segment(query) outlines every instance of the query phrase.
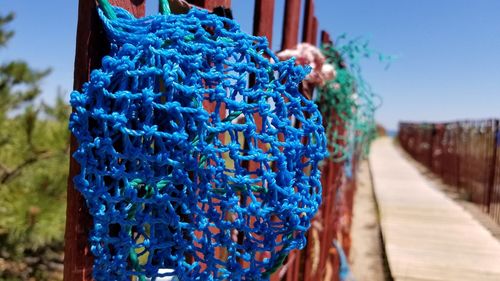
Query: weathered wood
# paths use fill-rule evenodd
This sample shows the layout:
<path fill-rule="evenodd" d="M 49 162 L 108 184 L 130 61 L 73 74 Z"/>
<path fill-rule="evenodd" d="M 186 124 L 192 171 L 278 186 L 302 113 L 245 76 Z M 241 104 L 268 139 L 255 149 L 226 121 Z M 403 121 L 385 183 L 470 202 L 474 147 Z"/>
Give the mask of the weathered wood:
<path fill-rule="evenodd" d="M 80 168 L 77 162 L 71 156 L 70 161 L 70 170 L 68 179 L 67 198 L 66 224 L 65 243 L 64 276 L 64 281 L 85 281 L 92 280 L 92 272 L 93 258 L 88 243 L 88 233 L 92 226 L 92 219 L 88 212 L 84 199 L 74 186 L 73 179 L 79 172 Z M 91 70 L 100 67 L 101 63 L 101 59 L 109 50 L 109 46 L 96 10 L 96 5 L 94 1 L 90 0 L 79 0 L 75 61 L 74 80 L 73 89 L 80 90 L 84 82 L 88 81 Z M 119 6 L 126 9 L 139 18 L 144 15 L 145 11 L 144 0 L 109 0 L 112 5 Z M 76 150 L 77 142 L 74 136 L 71 136 L 71 155 Z"/>
<path fill-rule="evenodd" d="M 274 12 L 274 8 L 275 0 L 256 0 L 255 3 L 254 15 L 253 30 L 253 35 L 258 36 L 265 36 L 268 40 L 270 46 L 272 44 L 273 24 Z M 254 121 L 256 125 L 256 129 L 259 133 L 262 130 L 263 122 L 262 116 L 259 114 L 253 114 Z M 250 171 L 254 171 L 260 168 L 260 163 L 253 161 L 248 161 L 245 166 Z M 265 150 L 266 145 L 258 140 L 257 146 L 261 149 Z M 254 85 L 255 81 L 255 76 L 251 74 L 250 79 L 250 86 Z M 246 143 L 246 147 L 248 147 L 248 143 Z"/>
<path fill-rule="evenodd" d="M 258 36 L 265 36 L 269 43 L 270 47 L 272 43 L 274 14 L 275 0 L 256 0 L 254 8 L 253 31 L 253 35 Z M 254 114 L 253 116 L 257 131 L 260 132 L 263 126 L 263 117 L 259 114 Z M 250 171 L 254 171 L 261 168 L 259 163 L 254 161 L 248 161 L 244 166 Z M 278 271 L 271 275 L 270 280 L 273 281 L 279 281 L 279 271 Z M 266 145 L 258 140 L 257 146 L 261 149 L 265 151 L 266 149 Z M 252 75 L 250 79 L 250 85 L 254 84 L 254 76 Z M 261 259 L 266 258 L 262 255 L 255 258 Z M 256 218 L 251 218 L 251 223 L 253 224 Z M 248 148 L 247 140 L 245 140 L 246 144 L 246 148 Z"/>
<path fill-rule="evenodd" d="M 371 152 L 369 156 L 373 179 L 376 198 L 380 214 L 381 228 L 391 273 L 394 280 L 441 280 L 445 281 L 460 280 L 500 280 L 500 242 L 493 237 L 490 232 L 463 208 L 438 189 L 404 158 L 400 151 L 395 148 L 391 138 L 380 138 L 373 143 Z"/>
<path fill-rule="evenodd" d="M 211 11 L 212 10 L 217 7 L 221 7 L 230 8 L 231 6 L 231 0 L 190 0 L 188 2 L 199 7 L 206 9 Z"/>
<path fill-rule="evenodd" d="M 333 44 L 332 40 L 331 39 L 330 35 L 327 31 L 323 30 L 321 32 L 321 43 L 324 44 Z"/>
<path fill-rule="evenodd" d="M 212 11 L 216 8 L 222 7 L 223 8 L 230 8 L 231 6 L 231 0 L 189 0 L 188 2 L 193 5 L 207 10 Z M 215 102 L 211 102 L 207 100 L 204 100 L 203 103 L 204 108 L 210 113 L 214 112 L 216 109 L 217 104 Z M 223 118 L 224 118 L 225 112 L 226 110 L 224 105 L 219 106 L 219 115 Z M 223 134 L 219 135 L 219 139 L 224 142 L 222 138 L 225 136 L 221 135 Z"/>
<path fill-rule="evenodd" d="M 493 137 L 491 148 L 492 149 L 490 162 L 489 169 L 489 173 L 488 184 L 486 194 L 486 210 L 489 214 L 491 210 L 491 205 L 492 198 L 494 194 L 495 183 L 495 179 L 496 171 L 498 170 L 497 165 L 500 163 L 497 163 L 498 145 L 499 120 L 491 120 L 492 124 L 492 139 Z"/>
<path fill-rule="evenodd" d="M 301 0 L 287 0 L 285 4 L 285 8 L 283 28 L 282 37 L 282 44 L 281 46 L 282 50 L 294 48 L 298 42 L 298 34 L 300 18 Z"/>
<path fill-rule="evenodd" d="M 311 44 L 313 45 L 317 45 L 318 43 L 317 34 L 318 36 L 318 27 L 319 23 L 317 17 L 315 16 L 314 15 L 313 20 L 311 35 Z"/>
<path fill-rule="evenodd" d="M 265 36 L 268 40 L 270 46 L 272 46 L 273 25 L 274 19 L 274 14 L 275 0 L 256 0 L 255 3 L 254 17 L 253 26 L 253 34 L 257 36 Z"/>
<path fill-rule="evenodd" d="M 303 21 L 302 38 L 302 42 L 313 44 L 312 35 L 313 28 L 314 14 L 314 0 L 306 0 L 305 3 Z"/>
<path fill-rule="evenodd" d="M 190 4 L 213 12 L 218 15 L 228 16 L 224 10 L 213 11 L 217 8 L 231 9 L 231 0 L 187 0 Z M 214 113 L 217 109 L 217 103 L 207 100 L 203 100 L 203 106 L 208 113 Z M 225 104 L 220 104 L 218 112 L 219 117 L 223 120 L 226 116 L 226 108 Z M 221 248 L 217 248 L 214 254 L 221 259 L 227 258 L 227 254 L 222 251 Z M 219 134 L 218 137 L 222 144 L 227 145 L 224 134 Z M 242 233 L 240 233 L 238 237 L 238 241 L 242 241 Z M 194 262 L 194 257 L 188 257 L 189 262 Z M 229 214 L 223 214 L 223 217 L 227 217 Z M 204 267 L 207 265 L 203 264 L 200 266 Z M 241 201 L 244 202 L 243 198 Z M 217 210 L 220 212 L 222 210 Z M 220 12 L 221 14 L 217 13 Z"/>
<path fill-rule="evenodd" d="M 328 273 L 330 280 L 334 281 L 338 279 L 339 263 L 338 252 L 332 245 L 332 241 L 337 238 L 340 230 L 338 224 L 339 220 L 338 199 L 337 197 L 338 189 L 341 188 L 343 173 L 342 163 L 336 162 L 330 159 L 326 159 L 322 172 L 323 198 L 323 202 L 321 208 L 322 219 L 321 221 L 323 228 L 321 235 L 321 248 L 322 248 L 319 267 L 320 271 L 317 275 L 308 277 L 319 279 L 326 277 L 327 271 L 327 267 L 331 267 Z M 329 123 L 336 124 L 333 130 L 338 131 L 342 136 L 344 129 L 344 124 L 334 109 L 323 116 L 325 124 Z M 328 32 L 322 30 L 321 37 L 321 43 L 332 43 Z M 316 24 L 312 26 L 313 34 L 317 34 L 317 19 L 315 18 Z M 330 153 L 334 156 L 335 150 L 331 144 L 328 148 Z M 311 270 L 306 269 L 309 275 Z M 312 39 L 316 42 L 316 39 Z"/>

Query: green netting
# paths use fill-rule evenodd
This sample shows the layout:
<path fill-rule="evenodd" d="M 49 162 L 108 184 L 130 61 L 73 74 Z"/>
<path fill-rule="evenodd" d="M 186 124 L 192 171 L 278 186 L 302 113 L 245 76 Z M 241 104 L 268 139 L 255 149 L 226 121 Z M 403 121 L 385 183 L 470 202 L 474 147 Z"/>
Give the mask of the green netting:
<path fill-rule="evenodd" d="M 337 74 L 334 80 L 327 81 L 324 86 L 318 88 L 317 100 L 321 111 L 325 119 L 325 125 L 329 143 L 333 149 L 329 156 L 336 161 L 351 161 L 357 152 L 361 157 L 369 152 L 369 144 L 376 135 L 376 124 L 374 114 L 380 100 L 378 96 L 374 94 L 370 86 L 365 80 L 361 72 L 360 59 L 373 56 L 376 52 L 368 48 L 367 40 L 355 39 L 337 47 L 332 44 L 322 44 L 322 52 L 326 58 L 326 62 L 334 66 Z M 380 61 L 386 61 L 389 57 L 378 54 Z"/>

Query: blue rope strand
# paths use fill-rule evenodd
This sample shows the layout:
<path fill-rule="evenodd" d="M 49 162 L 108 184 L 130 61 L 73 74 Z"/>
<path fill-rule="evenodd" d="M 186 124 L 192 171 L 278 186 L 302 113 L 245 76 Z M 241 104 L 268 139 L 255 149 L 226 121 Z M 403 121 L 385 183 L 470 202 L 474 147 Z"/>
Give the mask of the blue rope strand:
<path fill-rule="evenodd" d="M 95 255 L 93 272 L 95 280 L 145 280 L 174 275 L 180 280 L 268 280 L 271 272 L 276 269 L 291 250 L 303 248 L 306 242 L 305 234 L 321 202 L 321 191 L 319 163 L 326 155 L 326 139 L 320 112 L 315 104 L 301 95 L 297 88 L 307 73 L 292 61 L 280 62 L 268 47 L 267 39 L 244 34 L 235 22 L 194 8 L 186 15 L 155 16 L 136 19 L 123 9 L 114 8 L 117 18 L 112 20 L 99 11 L 111 44 L 111 53 L 103 58 L 101 69 L 94 70 L 81 92 L 75 91 L 70 95 L 74 112 L 70 118 L 70 128 L 80 144 L 73 156 L 81 165 L 81 173 L 74 178 L 75 185 L 85 198 L 94 224 L 90 234 L 91 251 Z M 211 102 L 216 107 L 212 112 L 202 105 Z M 247 162 L 257 163 L 257 169 L 249 170 Z M 255 76 L 255 83 L 249 86 L 249 75 Z M 293 120 L 299 120 L 302 126 L 295 128 Z"/>

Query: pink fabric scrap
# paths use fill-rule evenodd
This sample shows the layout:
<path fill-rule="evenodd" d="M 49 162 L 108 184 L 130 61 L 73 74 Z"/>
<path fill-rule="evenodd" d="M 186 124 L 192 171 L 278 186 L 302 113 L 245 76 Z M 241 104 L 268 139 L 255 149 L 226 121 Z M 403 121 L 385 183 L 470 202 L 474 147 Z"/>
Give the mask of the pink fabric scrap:
<path fill-rule="evenodd" d="M 330 64 L 325 63 L 326 59 L 318 48 L 308 43 L 299 43 L 295 49 L 287 49 L 280 52 L 277 55 L 280 60 L 286 60 L 292 58 L 296 58 L 296 64 L 303 65 L 307 65 L 311 66 L 312 70 L 310 74 L 306 78 L 307 81 L 313 84 L 323 86 L 327 80 L 333 80 L 336 76 L 336 72 L 334 66 Z"/>

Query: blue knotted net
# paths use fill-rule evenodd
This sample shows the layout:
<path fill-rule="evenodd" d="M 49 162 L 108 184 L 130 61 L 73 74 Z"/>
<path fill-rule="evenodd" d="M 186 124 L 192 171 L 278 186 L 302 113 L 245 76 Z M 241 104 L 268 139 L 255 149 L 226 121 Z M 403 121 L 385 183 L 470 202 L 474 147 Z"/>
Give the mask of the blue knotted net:
<path fill-rule="evenodd" d="M 186 15 L 153 16 L 137 20 L 123 9 L 115 8 L 118 18 L 110 21 L 100 12 L 111 46 L 111 53 L 102 59 L 102 68 L 93 71 L 81 92 L 75 91 L 70 96 L 74 111 L 70 119 L 70 129 L 80 144 L 73 156 L 81 166 L 81 172 L 74 179 L 75 184 L 86 200 L 93 222 L 90 238 L 91 250 L 95 257 L 93 272 L 95 280 L 153 280 L 165 276 L 175 276 L 181 280 L 266 280 L 281 264 L 291 250 L 301 248 L 306 244 L 305 234 L 321 200 L 319 163 L 326 155 L 326 139 L 320 113 L 315 104 L 301 95 L 297 88 L 307 71 L 290 61 L 280 62 L 269 49 L 267 39 L 244 34 L 235 22 L 194 8 Z"/>

